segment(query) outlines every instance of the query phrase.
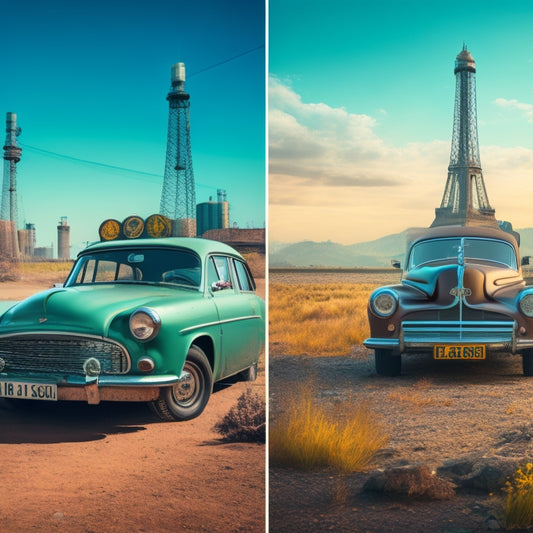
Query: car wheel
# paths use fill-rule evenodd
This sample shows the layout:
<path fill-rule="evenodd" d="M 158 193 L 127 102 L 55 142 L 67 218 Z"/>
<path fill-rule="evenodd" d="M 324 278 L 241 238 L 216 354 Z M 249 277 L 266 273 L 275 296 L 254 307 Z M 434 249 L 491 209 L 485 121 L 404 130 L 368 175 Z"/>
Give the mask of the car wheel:
<path fill-rule="evenodd" d="M 254 363 L 254 364 L 239 373 L 238 376 L 239 380 L 242 381 L 248 382 L 255 381 L 257 378 L 257 363 Z"/>
<path fill-rule="evenodd" d="M 153 410 L 163 421 L 183 421 L 197 417 L 202 413 L 209 400 L 213 386 L 213 379 L 211 367 L 205 353 L 198 347 L 193 345 L 189 350 L 184 366 L 185 378 L 171 387 L 162 388 L 158 399 L 151 403 Z"/>
<path fill-rule="evenodd" d="M 527 350 L 523 352 L 522 357 L 523 374 L 528 377 L 533 376 L 533 350 Z"/>
<path fill-rule="evenodd" d="M 375 361 L 376 373 L 379 375 L 392 377 L 400 375 L 401 371 L 401 355 L 393 356 L 390 350 L 379 349 L 375 349 Z"/>

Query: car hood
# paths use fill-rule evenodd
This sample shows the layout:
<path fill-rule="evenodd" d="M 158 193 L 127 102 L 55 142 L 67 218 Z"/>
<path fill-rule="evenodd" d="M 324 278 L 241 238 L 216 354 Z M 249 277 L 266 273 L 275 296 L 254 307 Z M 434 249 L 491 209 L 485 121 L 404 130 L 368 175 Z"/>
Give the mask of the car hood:
<path fill-rule="evenodd" d="M 201 296 L 198 292 L 176 288 L 135 284 L 122 285 L 112 284 L 53 289 L 36 294 L 12 307 L 0 318 L 0 334 L 18 331 L 74 331 L 89 334 L 107 336 L 110 324 L 117 315 L 130 312 L 141 306 L 160 307 L 174 306 L 178 302 L 197 300 Z"/>
<path fill-rule="evenodd" d="M 460 286 L 470 290 L 466 300 L 473 304 L 480 303 L 489 299 L 499 299 L 509 293 L 515 293 L 525 285 L 523 278 L 520 273 L 508 268 L 502 268 L 496 265 L 466 263 L 463 267 L 456 264 L 450 264 L 435 266 L 426 266 L 407 272 L 402 282 L 405 285 L 414 287 L 425 293 L 427 297 L 439 300 L 443 303 L 453 298 L 450 293 L 451 290 Z"/>

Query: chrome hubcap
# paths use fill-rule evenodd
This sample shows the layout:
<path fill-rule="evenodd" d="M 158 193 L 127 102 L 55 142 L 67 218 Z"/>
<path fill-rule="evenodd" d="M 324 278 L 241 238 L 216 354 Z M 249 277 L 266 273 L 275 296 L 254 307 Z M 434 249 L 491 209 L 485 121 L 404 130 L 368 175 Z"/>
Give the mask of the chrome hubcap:
<path fill-rule="evenodd" d="M 184 402 L 190 399 L 194 395 L 196 387 L 195 381 L 191 373 L 184 371 L 184 375 L 174 386 L 174 396 L 178 402 Z"/>

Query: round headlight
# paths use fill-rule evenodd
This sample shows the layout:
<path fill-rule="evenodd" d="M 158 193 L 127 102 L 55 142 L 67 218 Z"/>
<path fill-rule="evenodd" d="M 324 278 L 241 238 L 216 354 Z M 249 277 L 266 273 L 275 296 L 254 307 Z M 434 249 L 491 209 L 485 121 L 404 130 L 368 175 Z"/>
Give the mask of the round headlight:
<path fill-rule="evenodd" d="M 522 313 L 528 317 L 533 317 L 533 293 L 529 293 L 522 297 L 519 303 L 520 309 Z"/>
<path fill-rule="evenodd" d="M 398 303 L 398 299 L 397 294 L 390 290 L 383 290 L 375 293 L 371 298 L 370 302 L 372 311 L 379 316 L 383 317 L 387 317 L 392 315 L 396 310 Z"/>
<path fill-rule="evenodd" d="M 160 328 L 161 322 L 159 315 L 152 309 L 143 307 L 138 309 L 130 316 L 129 325 L 132 335 L 137 339 L 141 341 L 148 341 L 154 338 L 158 333 Z"/>

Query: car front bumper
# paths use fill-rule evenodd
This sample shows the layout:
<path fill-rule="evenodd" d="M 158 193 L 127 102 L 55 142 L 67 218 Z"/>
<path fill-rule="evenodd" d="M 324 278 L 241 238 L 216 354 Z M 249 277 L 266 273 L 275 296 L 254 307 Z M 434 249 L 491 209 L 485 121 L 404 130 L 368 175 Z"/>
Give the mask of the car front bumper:
<path fill-rule="evenodd" d="M 483 344 L 488 351 L 517 353 L 522 350 L 533 348 L 533 339 L 519 336 L 517 322 L 505 321 L 420 321 L 404 321 L 401 326 L 399 338 L 370 338 L 364 341 L 364 346 L 368 348 L 389 350 L 396 354 L 411 352 L 432 351 L 434 345 Z"/>
<path fill-rule="evenodd" d="M 70 376 L 66 378 L 61 378 L 43 375 L 38 376 L 32 375 L 7 375 L 0 372 L 0 383 L 22 383 L 39 385 L 50 384 L 57 386 L 57 401 L 82 401 L 92 404 L 98 404 L 102 401 L 142 402 L 155 400 L 159 397 L 161 388 L 173 386 L 183 379 L 188 377 L 188 373 L 182 372 L 181 376 L 173 375 L 145 376 Z"/>

